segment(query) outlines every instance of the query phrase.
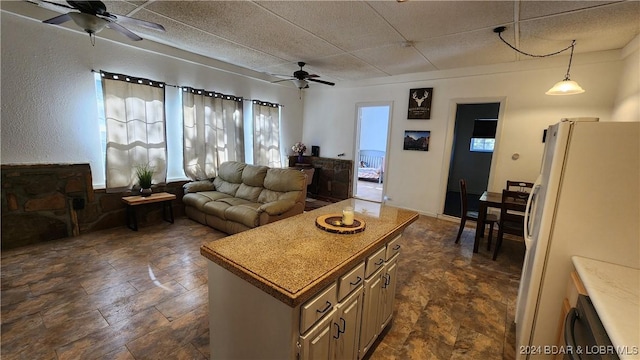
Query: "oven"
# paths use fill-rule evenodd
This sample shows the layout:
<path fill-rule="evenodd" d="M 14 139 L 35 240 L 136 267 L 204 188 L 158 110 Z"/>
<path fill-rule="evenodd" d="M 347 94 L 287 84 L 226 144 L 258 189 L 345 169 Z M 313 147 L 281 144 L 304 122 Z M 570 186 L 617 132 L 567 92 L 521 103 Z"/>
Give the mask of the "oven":
<path fill-rule="evenodd" d="M 612 344 L 605 330 L 589 297 L 584 295 L 579 295 L 577 302 L 576 307 L 570 309 L 565 319 L 564 328 L 565 354 L 563 360 L 619 360 L 615 347 Z"/>

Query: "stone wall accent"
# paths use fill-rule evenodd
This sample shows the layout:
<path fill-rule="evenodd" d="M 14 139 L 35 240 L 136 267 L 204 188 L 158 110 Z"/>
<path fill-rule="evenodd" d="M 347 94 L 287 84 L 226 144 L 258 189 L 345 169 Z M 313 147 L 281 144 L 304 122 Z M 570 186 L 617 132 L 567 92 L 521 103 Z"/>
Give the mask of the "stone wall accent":
<path fill-rule="evenodd" d="M 108 193 L 103 189 L 93 190 L 91 172 L 89 164 L 41 164 L 19 165 L 3 164 L 1 168 L 2 200 L 2 233 L 1 246 L 3 250 L 40 242 L 74 236 L 94 231 L 126 225 L 126 206 L 120 198 L 132 195 L 131 192 Z M 168 183 L 164 185 L 153 185 L 153 191 L 159 192 L 164 191 L 175 194 L 177 198 L 173 203 L 174 216 L 184 215 L 184 206 L 182 202 L 182 186 L 186 181 Z M 162 221 L 162 206 L 150 204 L 136 207 L 138 222 L 140 228 L 151 222 Z"/>
<path fill-rule="evenodd" d="M 314 167 L 318 173 L 318 189 L 317 198 L 330 201 L 337 201 L 347 199 L 353 197 L 353 160 L 348 160 L 308 156 L 303 156 L 303 164 L 309 164 Z M 289 167 L 294 167 L 299 164 L 297 156 L 289 156 Z"/>

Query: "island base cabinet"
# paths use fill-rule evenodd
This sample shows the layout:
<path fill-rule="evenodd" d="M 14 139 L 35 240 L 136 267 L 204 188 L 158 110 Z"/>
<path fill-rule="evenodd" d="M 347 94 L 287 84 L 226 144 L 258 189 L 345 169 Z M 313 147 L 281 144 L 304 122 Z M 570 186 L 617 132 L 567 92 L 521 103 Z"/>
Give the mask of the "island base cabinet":
<path fill-rule="evenodd" d="M 356 360 L 358 357 L 358 349 L 360 334 L 360 329 L 362 310 L 363 289 L 361 285 L 360 288 L 353 293 L 345 300 L 338 305 L 338 311 L 334 322 L 334 326 L 338 333 L 335 339 L 335 354 L 333 359 L 340 360 Z"/>
<path fill-rule="evenodd" d="M 382 312 L 381 316 L 380 331 L 384 329 L 391 320 L 393 313 L 393 308 L 395 300 L 395 295 L 397 280 L 397 266 L 398 254 L 386 263 L 382 277 L 382 291 L 381 298 L 383 303 L 381 307 Z"/>
<path fill-rule="evenodd" d="M 383 268 L 381 268 L 370 277 L 364 281 L 364 291 L 361 330 L 359 354 L 361 359 L 366 353 L 374 342 L 380 330 L 380 309 L 383 279 L 382 278 Z"/>
<path fill-rule="evenodd" d="M 293 308 L 280 301 L 213 262 L 208 263 L 210 351 L 210 359 L 295 359 L 297 354 L 295 343 L 299 336 L 300 306 Z"/>
<path fill-rule="evenodd" d="M 300 360 L 356 360 L 358 353 L 358 343 L 360 330 L 360 326 L 362 303 L 362 287 L 361 287 L 340 303 L 322 320 L 300 337 L 298 344 L 300 356 Z"/>
<path fill-rule="evenodd" d="M 336 309 L 334 308 L 326 317 L 309 330 L 304 336 L 301 336 L 298 344 L 300 357 L 301 360 L 328 360 L 333 359 L 334 347 L 334 337 L 333 333 L 335 333 L 334 326 Z"/>

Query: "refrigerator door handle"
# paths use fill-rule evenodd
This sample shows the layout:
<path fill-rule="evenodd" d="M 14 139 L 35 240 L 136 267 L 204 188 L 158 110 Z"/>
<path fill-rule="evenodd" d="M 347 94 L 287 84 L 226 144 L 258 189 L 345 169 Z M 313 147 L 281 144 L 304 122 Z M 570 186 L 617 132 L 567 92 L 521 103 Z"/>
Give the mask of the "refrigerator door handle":
<path fill-rule="evenodd" d="M 529 249 L 533 240 L 532 233 L 532 224 L 535 219 L 534 217 L 537 205 L 537 195 L 541 185 L 541 175 L 536 180 L 529 196 L 525 210 L 525 216 L 524 221 L 525 229 L 524 233 L 525 245 L 527 249 Z"/>

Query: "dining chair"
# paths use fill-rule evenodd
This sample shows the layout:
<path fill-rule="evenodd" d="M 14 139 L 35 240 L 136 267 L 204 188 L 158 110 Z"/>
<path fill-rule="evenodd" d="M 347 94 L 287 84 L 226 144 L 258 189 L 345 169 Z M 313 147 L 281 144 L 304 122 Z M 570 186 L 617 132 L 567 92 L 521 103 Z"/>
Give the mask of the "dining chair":
<path fill-rule="evenodd" d="M 534 185 L 534 183 L 521 181 L 515 181 L 507 180 L 506 188 L 505 189 L 510 191 L 514 191 L 530 193 Z"/>
<path fill-rule="evenodd" d="M 503 238 L 505 233 L 519 236 L 524 238 L 524 212 L 529 193 L 516 191 L 502 190 L 501 210 L 499 220 L 498 222 L 499 226 L 497 239 L 492 259 L 496 260 L 499 251 L 502 244 Z"/>
<path fill-rule="evenodd" d="M 460 185 L 461 207 L 461 216 L 460 225 L 456 239 L 454 243 L 459 243 L 467 219 L 478 221 L 478 211 L 468 211 L 468 199 L 467 195 L 466 182 L 464 179 L 460 179 L 459 183 Z M 485 225 L 489 223 L 489 229 L 488 242 L 487 249 L 490 250 L 492 236 L 494 224 L 499 220 L 494 214 L 487 214 L 485 220 Z"/>

